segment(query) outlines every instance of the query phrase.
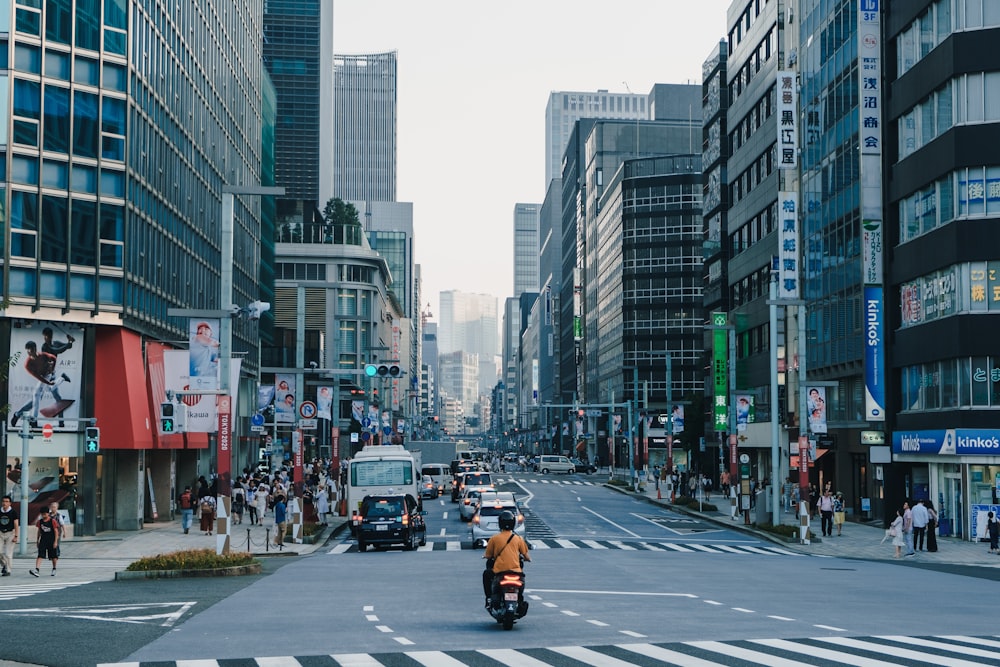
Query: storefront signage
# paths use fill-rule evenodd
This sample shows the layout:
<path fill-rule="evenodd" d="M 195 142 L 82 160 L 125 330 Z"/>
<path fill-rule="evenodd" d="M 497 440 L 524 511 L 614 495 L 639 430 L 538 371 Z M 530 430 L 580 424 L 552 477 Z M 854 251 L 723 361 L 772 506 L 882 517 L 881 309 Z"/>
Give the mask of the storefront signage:
<path fill-rule="evenodd" d="M 724 432 L 728 430 L 728 331 L 724 328 L 726 321 L 724 313 L 713 313 L 713 325 L 718 328 L 713 329 L 713 367 L 714 389 L 714 427 L 716 432 Z"/>
<path fill-rule="evenodd" d="M 865 366 L 865 402 L 866 411 L 865 420 L 870 421 L 885 421 L 886 389 L 884 327 L 883 288 L 874 286 L 864 286 Z"/>
<path fill-rule="evenodd" d="M 941 430 L 901 431 L 893 433 L 892 450 L 894 454 L 980 455 L 1000 455 L 1000 430 L 992 429 L 946 429 Z"/>
<path fill-rule="evenodd" d="M 863 445 L 883 445 L 885 442 L 885 433 L 882 431 L 861 431 L 860 438 L 860 443 Z"/>

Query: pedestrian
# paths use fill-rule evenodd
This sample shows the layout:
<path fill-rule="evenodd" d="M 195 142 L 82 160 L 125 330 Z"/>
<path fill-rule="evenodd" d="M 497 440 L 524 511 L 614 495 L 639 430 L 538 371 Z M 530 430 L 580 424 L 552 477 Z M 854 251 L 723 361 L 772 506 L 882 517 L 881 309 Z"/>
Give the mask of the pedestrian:
<path fill-rule="evenodd" d="M 19 519 L 12 505 L 12 499 L 10 495 L 4 495 L 0 504 L 0 567 L 2 567 L 2 576 L 11 576 L 12 570 L 14 545 L 19 541 Z"/>
<path fill-rule="evenodd" d="M 216 500 L 214 496 L 206 495 L 200 499 L 199 505 L 201 518 L 200 519 L 200 528 L 206 536 L 213 534 L 216 505 Z"/>
<path fill-rule="evenodd" d="M 914 550 L 923 551 L 926 528 L 929 520 L 929 515 L 922 501 L 915 501 L 912 508 Z"/>
<path fill-rule="evenodd" d="M 190 486 L 186 486 L 178 499 L 178 504 L 181 512 L 182 528 L 184 534 L 188 534 L 192 523 L 194 508 L 194 501 L 192 492 Z"/>
<path fill-rule="evenodd" d="M 33 576 L 39 577 L 41 564 L 43 559 L 51 560 L 52 566 L 51 577 L 56 575 L 58 557 L 59 533 L 58 526 L 53 520 L 48 507 L 41 507 L 40 515 L 35 524 L 37 532 L 36 540 L 38 551 L 34 568 L 28 572 Z"/>
<path fill-rule="evenodd" d="M 232 513 L 235 520 L 234 523 L 238 525 L 242 523 L 245 506 L 245 493 L 240 482 L 236 482 L 233 489 L 232 506 Z"/>
<path fill-rule="evenodd" d="M 912 556 L 915 554 L 913 542 L 913 517 L 911 508 L 909 502 L 904 502 L 903 507 L 903 533 L 907 548 L 907 552 L 904 556 Z"/>
<path fill-rule="evenodd" d="M 284 538 L 286 527 L 286 507 L 284 495 L 277 495 L 274 502 L 275 522 L 275 535 L 274 546 L 283 546 Z"/>
<path fill-rule="evenodd" d="M 316 496 L 316 509 L 318 522 L 322 525 L 326 525 L 327 515 L 329 512 L 329 501 L 328 492 L 324 484 L 320 484 Z"/>
<path fill-rule="evenodd" d="M 938 552 L 936 531 L 938 520 L 938 515 L 934 507 L 932 501 L 928 500 L 923 501 L 927 509 L 929 517 L 927 528 L 927 552 Z"/>
<path fill-rule="evenodd" d="M 818 507 L 821 517 L 821 530 L 823 536 L 832 536 L 833 520 L 833 515 L 834 511 L 833 504 L 833 500 L 830 489 L 825 489 L 822 495 L 818 501 Z"/>
<path fill-rule="evenodd" d="M 257 505 L 258 523 L 262 523 L 268 509 L 270 490 L 266 482 L 262 481 L 258 486 L 255 493 L 255 500 Z"/>
<path fill-rule="evenodd" d="M 792 505 L 792 494 L 793 485 L 789 476 L 782 486 L 782 494 L 785 513 L 790 512 Z"/>
<path fill-rule="evenodd" d="M 892 539 L 892 543 L 895 548 L 895 553 L 894 558 L 898 559 L 901 558 L 901 548 L 905 545 L 904 524 L 904 518 L 901 510 L 896 510 L 896 516 L 888 530 L 888 534 Z"/>
<path fill-rule="evenodd" d="M 59 506 L 58 502 L 54 501 L 49 504 L 50 516 L 57 532 L 60 544 L 65 539 L 66 535 L 66 529 L 58 510 Z M 61 557 L 61 549 L 57 544 L 56 549 L 56 558 Z"/>
<path fill-rule="evenodd" d="M 988 514 L 986 529 L 986 533 L 990 541 L 990 548 L 989 553 L 993 554 L 1000 553 L 1000 529 L 1000 523 L 994 515 L 994 514 L 991 510 Z"/>
<path fill-rule="evenodd" d="M 255 483 L 251 480 L 248 485 L 246 491 L 246 506 L 252 526 L 257 524 L 256 488 Z"/>
<path fill-rule="evenodd" d="M 845 510 L 843 494 L 838 491 L 833 500 L 834 516 L 834 525 L 836 526 L 838 536 L 842 536 L 842 530 L 845 520 Z"/>
<path fill-rule="evenodd" d="M 691 475 L 689 481 L 690 496 L 693 498 L 696 497 L 696 490 L 698 487 L 698 483 L 697 478 L 693 475 Z"/>
<path fill-rule="evenodd" d="M 820 496 L 818 488 L 815 484 L 810 483 L 809 488 L 809 498 L 808 496 L 810 518 L 815 519 L 818 512 L 818 505 Z"/>

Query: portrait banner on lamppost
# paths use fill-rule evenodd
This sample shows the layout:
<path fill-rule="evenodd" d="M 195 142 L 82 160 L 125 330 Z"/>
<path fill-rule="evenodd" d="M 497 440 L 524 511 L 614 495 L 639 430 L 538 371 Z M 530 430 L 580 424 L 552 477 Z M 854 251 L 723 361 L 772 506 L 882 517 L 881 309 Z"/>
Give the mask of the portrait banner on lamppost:
<path fill-rule="evenodd" d="M 189 322 L 189 371 L 188 376 L 192 390 L 219 390 L 219 376 L 220 368 L 219 364 L 220 346 L 218 335 L 221 325 L 218 319 L 203 319 L 191 318 Z"/>
<path fill-rule="evenodd" d="M 275 378 L 276 382 L 275 409 L 275 422 L 289 424 L 296 422 L 296 404 L 295 399 L 296 377 L 292 374 L 276 374 Z"/>

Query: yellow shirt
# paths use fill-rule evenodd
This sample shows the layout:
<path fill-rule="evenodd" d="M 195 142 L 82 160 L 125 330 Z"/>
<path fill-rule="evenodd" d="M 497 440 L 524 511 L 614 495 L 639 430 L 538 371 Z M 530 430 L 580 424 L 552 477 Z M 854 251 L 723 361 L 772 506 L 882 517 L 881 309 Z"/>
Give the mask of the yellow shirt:
<path fill-rule="evenodd" d="M 524 560 L 530 561 L 527 545 L 521 537 L 509 531 L 502 531 L 492 537 L 487 544 L 484 558 L 496 558 L 493 569 L 495 573 L 506 571 L 522 572 L 519 554 L 524 556 Z"/>

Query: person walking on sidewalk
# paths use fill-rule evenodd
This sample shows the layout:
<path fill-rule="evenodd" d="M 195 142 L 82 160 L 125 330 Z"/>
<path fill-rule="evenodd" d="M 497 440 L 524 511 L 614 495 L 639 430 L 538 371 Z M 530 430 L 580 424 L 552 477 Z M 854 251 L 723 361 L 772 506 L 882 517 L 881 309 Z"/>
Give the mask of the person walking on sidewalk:
<path fill-rule="evenodd" d="M 833 500 L 834 518 L 834 525 L 836 526 L 838 536 L 842 536 L 842 530 L 845 520 L 845 510 L 843 494 L 838 491 Z"/>
<path fill-rule="evenodd" d="M 895 553 L 894 558 L 898 559 L 901 558 L 901 548 L 905 545 L 904 524 L 902 510 L 897 510 L 895 518 L 888 529 L 888 533 L 892 538 L 892 543 L 895 548 Z"/>
<path fill-rule="evenodd" d="M 205 495 L 200 500 L 200 528 L 206 536 L 213 534 L 216 505 L 216 498 L 211 495 Z"/>
<path fill-rule="evenodd" d="M 43 507 L 40 511 L 40 516 L 36 522 L 38 555 L 37 555 L 34 569 L 28 571 L 33 577 L 40 577 L 39 571 L 42 560 L 47 558 L 52 564 L 51 576 L 55 576 L 57 567 L 58 555 L 59 532 L 58 525 L 53 521 L 48 507 Z"/>
<path fill-rule="evenodd" d="M 916 501 L 913 506 L 912 510 L 913 524 L 913 538 L 914 542 L 913 546 L 914 550 L 923 551 L 926 528 L 929 520 L 929 515 L 922 501 Z"/>
<path fill-rule="evenodd" d="M 190 486 L 186 486 L 183 492 L 179 497 L 178 502 L 181 513 L 182 527 L 184 534 L 188 534 L 192 523 L 194 510 L 194 500 Z"/>
<path fill-rule="evenodd" d="M 929 517 L 927 528 L 927 552 L 938 552 L 936 531 L 938 520 L 938 516 L 932 502 L 929 499 L 924 501 Z"/>
<path fill-rule="evenodd" d="M 907 549 L 905 556 L 912 556 L 915 554 L 913 542 L 913 517 L 911 508 L 909 502 L 904 502 L 903 507 L 903 534 Z"/>
<path fill-rule="evenodd" d="M 986 533 L 990 541 L 990 548 L 989 553 L 993 554 L 1000 553 L 1000 523 L 994 515 L 994 514 L 991 510 L 988 514 L 986 529 Z"/>
<path fill-rule="evenodd" d="M 275 524 L 275 537 L 274 546 L 283 546 L 286 527 L 286 515 L 287 513 L 284 496 L 277 495 L 274 502 Z"/>
<path fill-rule="evenodd" d="M 252 480 L 247 484 L 246 495 L 246 506 L 252 526 L 258 523 L 257 517 L 256 492 L 256 485 Z"/>
<path fill-rule="evenodd" d="M 833 516 L 834 512 L 832 495 L 830 489 L 826 489 L 818 502 L 818 505 L 821 516 L 821 528 L 823 536 L 832 536 Z"/>
<path fill-rule="evenodd" d="M 12 571 L 14 544 L 19 540 L 19 519 L 12 505 L 11 495 L 4 495 L 0 507 L 0 567 L 2 567 L 2 576 L 10 576 Z"/>

